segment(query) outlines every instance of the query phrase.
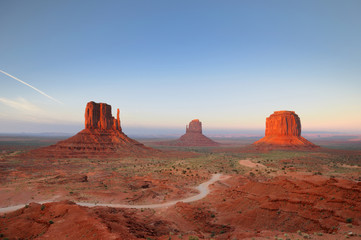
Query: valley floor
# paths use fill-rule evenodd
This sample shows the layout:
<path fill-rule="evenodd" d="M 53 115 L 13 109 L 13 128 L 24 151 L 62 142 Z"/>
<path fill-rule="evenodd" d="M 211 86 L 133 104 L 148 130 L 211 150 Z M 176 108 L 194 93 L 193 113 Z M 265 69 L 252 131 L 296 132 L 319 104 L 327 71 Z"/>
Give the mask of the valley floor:
<path fill-rule="evenodd" d="M 289 151 L 285 150 L 261 151 L 234 144 L 219 147 L 159 148 L 168 153 L 163 156 L 144 158 L 135 157 L 100 159 L 28 159 L 17 157 L 20 153 L 30 149 L 17 146 L 3 150 L 0 156 L 0 209 L 20 205 L 20 209 L 10 212 L 0 214 L 0 239 L 214 239 L 359 239 L 361 235 L 361 151 L 357 150 L 327 149 L 323 148 L 312 151 Z M 221 174 L 222 178 L 210 182 L 209 188 L 194 188 Z M 109 206 L 101 206 L 102 203 L 114 204 Z M 137 207 L 124 209 L 124 205 Z M 74 203 L 82 203 L 91 207 L 83 206 Z M 190 199 L 195 201 L 179 201 L 185 199 Z M 52 202 L 44 203 L 45 199 Z"/>

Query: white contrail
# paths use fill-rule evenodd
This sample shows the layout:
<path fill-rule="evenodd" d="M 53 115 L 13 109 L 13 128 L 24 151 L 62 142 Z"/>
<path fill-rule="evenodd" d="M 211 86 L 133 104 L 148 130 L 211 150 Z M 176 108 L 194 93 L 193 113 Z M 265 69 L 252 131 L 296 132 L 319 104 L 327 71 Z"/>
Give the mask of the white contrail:
<path fill-rule="evenodd" d="M 12 78 L 29 87 L 30 87 L 38 92 L 43 95 L 54 101 L 62 104 L 62 102 L 50 96 L 38 89 L 23 81 L 5 72 L 1 70 L 0 71 L 0 72 Z"/>

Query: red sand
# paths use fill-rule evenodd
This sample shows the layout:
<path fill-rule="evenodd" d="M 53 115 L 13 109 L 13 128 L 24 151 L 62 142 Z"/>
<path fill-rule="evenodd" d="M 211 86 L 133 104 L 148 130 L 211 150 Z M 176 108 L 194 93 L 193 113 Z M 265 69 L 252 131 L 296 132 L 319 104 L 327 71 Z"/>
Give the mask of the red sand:
<path fill-rule="evenodd" d="M 270 237 L 286 235 L 296 237 L 312 236 L 312 239 L 339 239 L 350 232 L 357 235 L 361 233 L 361 184 L 343 179 L 328 178 L 321 176 L 300 176 L 296 179 L 289 177 L 277 177 L 273 179 L 262 181 L 255 179 L 249 179 L 242 176 L 233 176 L 222 182 L 215 183 L 210 194 L 205 199 L 192 203 L 178 203 L 172 207 L 156 210 L 117 209 L 104 207 L 89 208 L 78 206 L 69 202 L 49 203 L 44 205 L 43 210 L 40 204 L 30 204 L 29 208 L 24 208 L 8 214 L 4 218 L 0 218 L 1 232 L 7 237 L 16 238 L 59 239 L 80 239 L 81 237 L 89 239 L 144 239 L 148 237 L 152 239 L 180 239 L 179 234 L 186 236 L 197 236 L 201 239 L 245 239 L 254 237 L 258 239 L 266 239 Z M 348 225 L 349 218 L 353 225 Z"/>

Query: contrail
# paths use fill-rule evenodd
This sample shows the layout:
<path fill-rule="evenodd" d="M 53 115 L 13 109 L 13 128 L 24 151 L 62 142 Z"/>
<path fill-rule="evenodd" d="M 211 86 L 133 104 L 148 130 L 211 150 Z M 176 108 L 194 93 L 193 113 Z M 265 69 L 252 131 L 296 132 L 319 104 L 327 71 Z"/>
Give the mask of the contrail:
<path fill-rule="evenodd" d="M 1 70 L 0 71 L 0 72 L 14 79 L 15 80 L 16 80 L 25 85 L 35 90 L 41 94 L 45 96 L 54 101 L 62 104 L 62 102 L 48 95 L 42 91 L 38 89 L 23 81 L 5 72 Z"/>

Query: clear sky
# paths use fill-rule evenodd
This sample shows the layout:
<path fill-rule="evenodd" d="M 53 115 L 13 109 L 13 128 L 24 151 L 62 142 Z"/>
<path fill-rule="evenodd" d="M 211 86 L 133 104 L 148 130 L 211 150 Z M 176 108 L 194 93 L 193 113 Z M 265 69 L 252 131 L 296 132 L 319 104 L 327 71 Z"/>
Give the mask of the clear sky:
<path fill-rule="evenodd" d="M 44 94 L 0 72 L 0 132 L 76 132 L 83 128 L 85 106 L 88 101 L 105 102 L 112 105 L 114 114 L 119 106 L 123 129 L 147 128 L 151 129 L 182 128 L 192 119 L 199 118 L 206 129 L 264 129 L 266 117 L 276 110 L 294 110 L 300 117 L 304 131 L 361 131 L 361 1 L 305 0 L 300 1 L 286 0 L 214 1 L 189 0 L 175 1 L 163 0 L 95 1 L 1 0 L 0 5 L 0 69 L 40 90 Z"/>

